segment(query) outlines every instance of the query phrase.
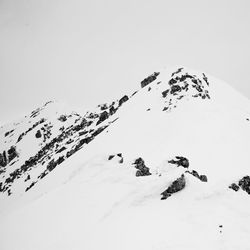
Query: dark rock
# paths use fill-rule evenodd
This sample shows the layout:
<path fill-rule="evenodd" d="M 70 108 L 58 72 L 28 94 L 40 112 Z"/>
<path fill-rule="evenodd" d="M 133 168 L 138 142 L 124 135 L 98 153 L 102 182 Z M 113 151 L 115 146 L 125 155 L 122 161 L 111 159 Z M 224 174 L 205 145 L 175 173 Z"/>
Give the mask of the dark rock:
<path fill-rule="evenodd" d="M 175 92 L 180 92 L 182 90 L 180 86 L 178 85 L 172 85 L 170 93 L 173 94 L 177 93 Z"/>
<path fill-rule="evenodd" d="M 176 158 L 175 156 L 176 160 L 171 160 L 167 162 L 173 164 L 177 165 L 177 167 L 181 166 L 185 168 L 188 168 L 189 166 L 189 160 L 187 158 L 180 156 L 176 156 Z"/>
<path fill-rule="evenodd" d="M 109 114 L 112 115 L 118 110 L 113 107 L 115 106 L 111 106 L 109 110 Z"/>
<path fill-rule="evenodd" d="M 231 189 L 232 189 L 237 192 L 240 188 L 237 184 L 233 183 L 228 187 Z"/>
<path fill-rule="evenodd" d="M 203 78 L 204 80 L 207 84 L 209 87 L 209 84 L 207 76 L 203 73 Z"/>
<path fill-rule="evenodd" d="M 199 179 L 203 182 L 207 182 L 208 180 L 206 175 L 200 175 Z"/>
<path fill-rule="evenodd" d="M 58 119 L 59 121 L 64 122 L 68 119 L 67 118 L 65 115 L 61 115 Z"/>
<path fill-rule="evenodd" d="M 30 184 L 31 185 L 27 187 L 25 191 L 26 192 L 36 184 L 36 182 L 33 182 Z"/>
<path fill-rule="evenodd" d="M 178 83 L 176 82 L 178 81 L 173 78 L 172 77 L 168 83 L 170 86 L 176 84 L 174 83 Z"/>
<path fill-rule="evenodd" d="M 164 98 L 165 98 L 169 92 L 169 89 L 168 89 L 162 92 L 163 99 Z"/>
<path fill-rule="evenodd" d="M 133 163 L 136 169 L 138 169 L 137 173 L 136 171 L 136 176 L 146 176 L 151 175 L 151 174 L 148 167 L 146 167 L 144 160 L 140 157 L 136 159 L 134 163 Z"/>
<path fill-rule="evenodd" d="M 24 181 L 25 181 L 25 182 L 29 180 L 30 180 L 30 176 L 29 173 Z"/>
<path fill-rule="evenodd" d="M 40 130 L 38 130 L 35 135 L 36 138 L 41 138 L 42 135 Z"/>
<path fill-rule="evenodd" d="M 109 155 L 108 160 L 112 160 L 115 156 L 116 155 Z"/>
<path fill-rule="evenodd" d="M 79 136 L 81 136 L 86 134 L 90 131 L 85 130 L 84 131 L 80 131 L 79 134 Z"/>
<path fill-rule="evenodd" d="M 178 68 L 176 72 L 173 72 L 171 76 L 173 77 L 174 75 L 179 73 L 184 69 L 182 68 Z"/>
<path fill-rule="evenodd" d="M 161 200 L 164 200 L 171 196 L 173 194 L 180 191 L 185 188 L 186 183 L 184 174 L 182 174 L 181 177 L 180 177 L 173 182 L 165 191 L 161 193 L 162 197 L 161 196 Z"/>
<path fill-rule="evenodd" d="M 57 165 L 55 161 L 54 160 L 53 158 L 49 163 L 48 162 L 47 169 L 48 171 L 52 171 L 56 166 Z"/>
<path fill-rule="evenodd" d="M 143 176 L 143 172 L 141 170 L 137 170 L 136 173 L 136 177 Z"/>
<path fill-rule="evenodd" d="M 149 86 L 148 91 L 151 91 L 151 87 L 150 88 Z"/>
<path fill-rule="evenodd" d="M 191 171 L 186 171 L 186 173 L 188 173 L 199 179 L 199 180 L 203 182 L 207 182 L 208 180 L 207 176 L 205 175 L 199 175 L 197 171 L 193 170 L 190 172 Z"/>
<path fill-rule="evenodd" d="M 8 151 L 8 159 L 10 163 L 14 158 L 18 157 L 18 153 L 16 151 L 16 147 L 15 146 L 11 146 L 11 147 Z"/>
<path fill-rule="evenodd" d="M 103 110 L 109 109 L 108 108 L 107 104 L 102 104 L 104 105 L 101 105 L 100 109 Z"/>
<path fill-rule="evenodd" d="M 6 151 L 3 151 L 2 155 L 0 152 L 0 165 L 1 167 L 5 167 L 8 163 L 8 160 L 6 155 Z"/>
<path fill-rule="evenodd" d="M 5 137 L 6 137 L 14 131 L 14 129 L 5 133 Z"/>
<path fill-rule="evenodd" d="M 101 113 L 99 119 L 96 124 L 97 125 L 104 121 L 104 120 L 108 119 L 109 115 L 110 114 L 106 111 L 105 111 Z"/>
<path fill-rule="evenodd" d="M 59 153 L 65 150 L 66 150 L 66 146 L 65 148 L 64 146 L 60 148 L 56 153 Z"/>
<path fill-rule="evenodd" d="M 128 96 L 126 95 L 122 97 L 119 101 L 119 106 L 120 106 L 124 103 L 129 100 Z"/>
<path fill-rule="evenodd" d="M 250 176 L 246 176 L 244 177 L 240 180 L 238 184 L 241 188 L 241 189 L 245 191 L 249 194 L 250 194 Z"/>
<path fill-rule="evenodd" d="M 100 127 L 93 132 L 91 136 L 92 137 L 88 137 L 91 138 L 91 140 L 95 138 L 93 137 L 95 137 L 108 127 L 108 125 Z M 88 143 L 91 141 L 87 142 Z"/>
<path fill-rule="evenodd" d="M 154 72 L 153 74 L 144 79 L 141 83 L 141 88 L 145 87 L 146 86 L 158 78 L 156 77 L 161 73 L 159 72 Z"/>

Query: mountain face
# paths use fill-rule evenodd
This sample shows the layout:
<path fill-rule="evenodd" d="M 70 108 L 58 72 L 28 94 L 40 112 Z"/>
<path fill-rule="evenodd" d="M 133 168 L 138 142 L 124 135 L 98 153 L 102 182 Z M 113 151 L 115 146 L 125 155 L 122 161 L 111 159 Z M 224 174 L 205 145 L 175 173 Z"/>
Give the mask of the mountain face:
<path fill-rule="evenodd" d="M 154 72 L 140 82 L 140 89 L 109 104 L 98 105 L 96 109 L 81 115 L 53 102 L 49 102 L 18 121 L 4 125 L 0 129 L 0 217 L 2 213 L 0 236 L 0 249 L 7 249 L 200 249 L 250 249 L 249 235 L 250 175 L 249 151 L 250 147 L 250 102 L 225 83 L 211 76 L 185 68 L 176 68 Z M 16 242 L 10 241 L 14 237 Z"/>

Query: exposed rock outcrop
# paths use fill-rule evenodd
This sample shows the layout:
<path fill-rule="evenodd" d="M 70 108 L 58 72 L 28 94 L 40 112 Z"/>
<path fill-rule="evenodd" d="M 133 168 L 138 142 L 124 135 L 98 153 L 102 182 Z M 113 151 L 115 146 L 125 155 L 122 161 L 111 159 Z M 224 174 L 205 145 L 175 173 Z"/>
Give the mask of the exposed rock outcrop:
<path fill-rule="evenodd" d="M 180 156 L 176 156 L 175 159 L 173 159 L 167 162 L 173 164 L 174 164 L 178 167 L 183 166 L 181 167 L 188 168 L 189 166 L 189 161 L 186 157 Z"/>
<path fill-rule="evenodd" d="M 144 160 L 140 157 L 138 158 L 137 158 L 133 164 L 136 169 L 138 169 L 136 173 L 137 178 L 139 176 L 146 176 L 151 175 L 151 174 L 148 167 L 146 167 Z"/>
<path fill-rule="evenodd" d="M 156 77 L 161 73 L 159 72 L 154 72 L 153 74 L 144 79 L 141 83 L 141 88 L 145 87 L 146 86 L 158 78 Z"/>
<path fill-rule="evenodd" d="M 163 192 L 160 194 L 162 195 L 161 200 L 164 200 L 168 198 L 173 194 L 180 191 L 185 188 L 186 182 L 184 174 L 182 174 L 181 177 L 178 178 Z"/>

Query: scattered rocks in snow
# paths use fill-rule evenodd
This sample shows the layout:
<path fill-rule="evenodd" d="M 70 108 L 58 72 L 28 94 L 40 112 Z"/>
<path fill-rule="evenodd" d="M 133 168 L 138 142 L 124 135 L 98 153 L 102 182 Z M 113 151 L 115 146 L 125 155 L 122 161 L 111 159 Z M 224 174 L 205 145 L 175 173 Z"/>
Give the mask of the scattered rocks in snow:
<path fill-rule="evenodd" d="M 196 75 L 192 75 L 183 71 L 183 68 L 179 68 L 176 72 L 172 73 L 171 79 L 168 82 L 169 88 L 162 92 L 162 95 L 165 100 L 165 107 L 164 111 L 166 110 L 170 111 L 173 108 L 177 107 L 177 101 L 178 103 L 181 99 L 185 99 L 186 96 L 205 99 L 210 99 L 210 96 L 208 90 L 209 83 L 207 78 L 204 73 L 201 77 L 197 77 Z"/>
<path fill-rule="evenodd" d="M 203 182 L 207 182 L 208 180 L 207 176 L 205 175 L 199 175 L 197 171 L 193 170 L 191 171 L 186 171 L 186 173 L 188 173 L 199 179 L 199 180 Z"/>
<path fill-rule="evenodd" d="M 123 158 L 122 153 L 119 153 L 115 155 L 109 155 L 108 160 L 112 160 L 115 156 L 119 157 L 119 163 L 123 163 L 124 159 Z"/>
<path fill-rule="evenodd" d="M 237 192 L 240 188 L 244 191 L 248 193 L 249 195 L 250 193 L 250 176 L 245 176 L 239 180 L 238 184 L 234 183 L 233 183 L 228 187 L 231 189 L 232 189 Z"/>
<path fill-rule="evenodd" d="M 151 175 L 151 174 L 148 167 L 146 167 L 144 160 L 140 157 L 138 158 L 137 158 L 133 164 L 136 169 L 138 169 L 136 173 L 137 178 L 139 176 L 146 176 Z"/>
<path fill-rule="evenodd" d="M 145 87 L 146 86 L 158 78 L 156 77 L 161 73 L 159 72 L 154 72 L 153 74 L 144 79 L 141 83 L 141 88 Z"/>
<path fill-rule="evenodd" d="M 177 167 L 182 166 L 182 167 L 187 168 L 189 167 L 189 161 L 186 157 L 180 156 L 176 156 L 175 159 L 173 159 L 169 161 L 168 162 L 168 163 L 175 164 Z"/>
<path fill-rule="evenodd" d="M 171 196 L 173 194 L 180 191 L 185 188 L 186 182 L 184 174 L 182 174 L 181 177 L 178 178 L 163 192 L 160 194 L 162 195 L 161 200 L 164 200 Z"/>

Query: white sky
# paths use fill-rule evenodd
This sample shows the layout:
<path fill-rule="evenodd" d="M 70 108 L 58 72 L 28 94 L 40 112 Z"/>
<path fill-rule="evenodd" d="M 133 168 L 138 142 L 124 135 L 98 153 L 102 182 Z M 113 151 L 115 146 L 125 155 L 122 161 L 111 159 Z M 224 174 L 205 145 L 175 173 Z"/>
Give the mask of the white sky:
<path fill-rule="evenodd" d="M 89 107 L 113 98 L 117 98 L 137 88 L 141 80 L 153 71 L 166 66 L 183 65 L 196 69 L 203 70 L 228 82 L 250 98 L 250 76 L 249 72 L 250 44 L 250 0 L 172 0 L 154 1 L 140 0 L 98 0 L 0 0 L 0 122 L 11 119 L 28 112 L 49 100 L 62 100 L 74 106 Z"/>

